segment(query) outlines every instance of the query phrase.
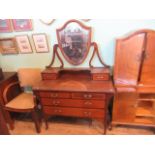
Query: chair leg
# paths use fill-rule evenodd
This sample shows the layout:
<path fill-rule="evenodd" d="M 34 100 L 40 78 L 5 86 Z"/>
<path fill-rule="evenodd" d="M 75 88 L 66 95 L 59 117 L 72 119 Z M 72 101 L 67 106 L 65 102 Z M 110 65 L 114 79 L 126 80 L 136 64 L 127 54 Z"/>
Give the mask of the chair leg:
<path fill-rule="evenodd" d="M 34 121 L 37 133 L 40 133 L 41 132 L 40 125 L 38 117 L 36 110 L 34 110 L 31 112 L 33 121 Z"/>
<path fill-rule="evenodd" d="M 44 115 L 45 126 L 46 130 L 49 128 L 48 123 L 48 116 L 46 116 Z"/>
<path fill-rule="evenodd" d="M 14 130 L 14 122 L 10 115 L 11 114 L 7 111 L 5 111 L 5 115 L 7 123 L 9 124 L 10 130 Z"/>

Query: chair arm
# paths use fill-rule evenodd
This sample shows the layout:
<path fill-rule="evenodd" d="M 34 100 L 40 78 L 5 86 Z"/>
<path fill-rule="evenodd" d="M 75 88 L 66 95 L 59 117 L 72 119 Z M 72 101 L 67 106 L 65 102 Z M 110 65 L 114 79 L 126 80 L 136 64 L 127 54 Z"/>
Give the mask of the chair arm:
<path fill-rule="evenodd" d="M 8 94 L 13 86 L 19 85 L 20 88 L 20 86 L 19 82 L 13 82 L 11 83 L 7 86 L 5 88 L 3 92 L 3 97 L 5 104 L 9 102 L 8 97 L 7 98 Z M 20 91 L 21 93 L 21 90 Z"/>

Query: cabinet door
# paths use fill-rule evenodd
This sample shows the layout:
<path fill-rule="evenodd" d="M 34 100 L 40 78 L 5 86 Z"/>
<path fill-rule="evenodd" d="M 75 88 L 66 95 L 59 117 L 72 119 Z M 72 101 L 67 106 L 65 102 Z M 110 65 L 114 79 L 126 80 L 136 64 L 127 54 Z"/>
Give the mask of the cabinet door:
<path fill-rule="evenodd" d="M 140 82 L 145 85 L 150 85 L 155 84 L 155 32 L 149 32 L 147 35 L 147 37 L 146 44 L 145 55 L 142 67 Z"/>
<path fill-rule="evenodd" d="M 137 104 L 137 94 L 135 93 L 117 93 L 115 96 L 113 108 L 113 122 L 122 123 L 130 123 L 134 122 L 135 116 L 135 112 L 136 108 L 135 107 Z"/>
<path fill-rule="evenodd" d="M 141 64 L 141 60 L 144 43 L 145 33 L 139 33 L 141 34 L 136 34 L 123 39 L 121 39 L 117 40 L 116 48 L 116 52 L 114 70 L 114 80 L 116 85 L 136 85 L 138 79 L 140 66 Z"/>

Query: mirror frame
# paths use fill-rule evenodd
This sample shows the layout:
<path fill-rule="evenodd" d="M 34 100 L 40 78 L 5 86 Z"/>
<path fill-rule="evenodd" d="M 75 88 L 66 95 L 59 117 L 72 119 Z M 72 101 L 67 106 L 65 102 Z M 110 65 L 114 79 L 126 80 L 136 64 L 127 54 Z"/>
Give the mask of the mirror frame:
<path fill-rule="evenodd" d="M 77 20 L 70 20 L 68 21 L 60 28 L 56 30 L 58 42 L 58 44 L 62 54 L 67 61 L 68 62 L 73 65 L 79 65 L 83 63 L 87 57 L 91 46 L 91 35 L 92 31 L 91 27 L 86 26 L 81 22 Z M 77 62 L 73 61 L 66 55 L 64 50 L 63 49 L 60 36 L 59 33 L 64 30 L 65 30 L 66 27 L 70 24 L 72 23 L 76 23 L 83 29 L 87 31 L 88 31 L 88 36 L 87 45 L 85 54 L 82 59 L 81 61 Z"/>

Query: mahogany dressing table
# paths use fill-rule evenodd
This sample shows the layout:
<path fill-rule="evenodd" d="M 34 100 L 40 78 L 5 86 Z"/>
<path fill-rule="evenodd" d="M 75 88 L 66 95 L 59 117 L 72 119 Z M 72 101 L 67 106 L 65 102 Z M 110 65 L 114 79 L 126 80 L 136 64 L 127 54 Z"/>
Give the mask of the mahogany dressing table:
<path fill-rule="evenodd" d="M 51 116 L 66 116 L 96 119 L 104 123 L 104 134 L 106 133 L 107 117 L 107 111 L 108 103 L 114 92 L 113 84 L 110 75 L 110 67 L 105 64 L 102 60 L 99 54 L 97 45 L 95 42 L 91 43 L 91 28 L 83 25 L 82 23 L 76 20 L 70 20 L 61 28 L 57 30 L 58 44 L 54 45 L 52 62 L 46 68 L 42 73 L 42 81 L 33 87 L 33 91 L 40 101 L 42 107 L 42 111 L 44 118 L 46 122 L 46 126 L 48 129 L 47 119 Z M 89 62 L 89 68 L 64 68 L 64 64 L 59 54 L 59 50 L 66 60 L 71 64 L 75 66 L 82 64 L 86 58 L 88 54 L 91 47 L 95 48 L 94 49 L 92 56 Z M 96 53 L 103 67 L 95 67 L 92 65 L 92 61 Z M 53 67 L 54 62 L 56 55 L 61 63 L 61 67 Z"/>

